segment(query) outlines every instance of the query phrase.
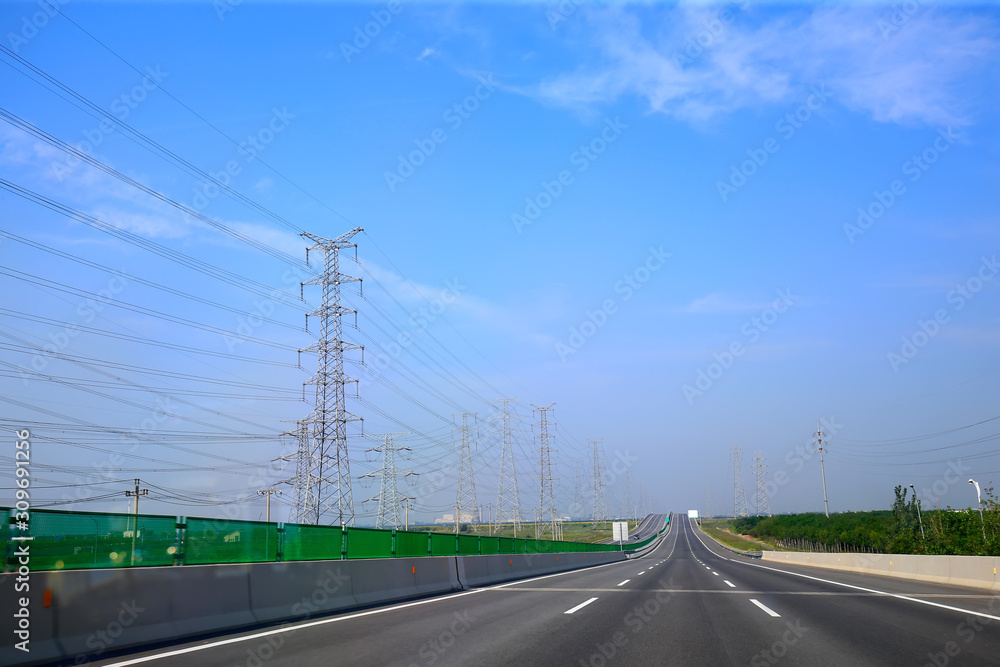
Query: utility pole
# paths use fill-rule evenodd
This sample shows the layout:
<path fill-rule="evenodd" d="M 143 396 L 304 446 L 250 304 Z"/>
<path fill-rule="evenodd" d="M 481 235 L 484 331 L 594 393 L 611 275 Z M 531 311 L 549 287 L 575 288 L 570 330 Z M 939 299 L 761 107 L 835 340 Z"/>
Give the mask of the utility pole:
<path fill-rule="evenodd" d="M 403 505 L 405 509 L 405 525 L 404 530 L 408 531 L 409 522 L 408 519 L 408 514 L 410 507 L 409 501 L 414 500 L 414 497 L 403 497 L 399 500 Z"/>
<path fill-rule="evenodd" d="M 368 449 L 382 454 L 382 466 L 377 472 L 362 474 L 359 479 L 380 477 L 380 490 L 378 496 L 366 499 L 364 502 L 378 501 L 378 505 L 375 528 L 380 529 L 389 526 L 396 529 L 401 522 L 399 512 L 401 500 L 397 485 L 397 477 L 407 477 L 418 474 L 410 471 L 400 471 L 396 469 L 395 458 L 396 452 L 403 451 L 412 451 L 409 447 L 402 446 L 398 447 L 393 445 L 393 436 L 401 437 L 407 435 L 405 432 L 398 434 L 384 434 L 384 442 L 382 446 Z"/>
<path fill-rule="evenodd" d="M 512 443 L 513 434 L 512 419 L 513 415 L 510 404 L 517 402 L 515 398 L 502 398 L 493 402 L 501 405 L 501 411 L 499 417 L 499 431 L 501 438 L 502 447 L 496 510 L 496 524 L 501 525 L 508 522 L 513 525 L 515 535 L 522 521 L 521 506 L 518 489 L 516 468 Z"/>
<path fill-rule="evenodd" d="M 138 530 L 138 519 L 139 497 L 148 495 L 148 489 L 140 489 L 140 479 L 135 477 L 134 481 L 135 487 L 134 491 L 125 491 L 126 497 L 134 497 L 133 523 L 132 534 L 132 545 L 130 562 L 131 566 L 135 564 L 135 547 Z"/>
<path fill-rule="evenodd" d="M 531 404 L 535 411 L 539 413 L 539 420 L 536 424 L 539 429 L 539 447 L 538 451 L 540 456 L 539 479 L 540 483 L 539 520 L 544 519 L 547 513 L 553 540 L 557 533 L 557 515 L 555 503 L 551 465 L 551 450 L 549 442 L 552 437 L 549 433 L 549 426 L 554 424 L 549 422 L 548 414 L 556 403 L 552 403 L 544 407 Z M 540 527 L 536 532 L 540 535 L 543 531 Z"/>
<path fill-rule="evenodd" d="M 590 439 L 589 441 L 592 446 L 593 466 L 594 501 L 593 508 L 592 528 L 596 530 L 599 524 L 604 525 L 608 518 L 608 512 L 605 498 L 604 485 L 604 472 L 601 454 L 601 449 L 602 439 Z"/>
<path fill-rule="evenodd" d="M 324 253 L 324 264 L 322 272 L 300 285 L 318 285 L 322 287 L 322 305 L 306 315 L 306 326 L 310 316 L 320 317 L 320 331 L 318 341 L 298 352 L 315 352 L 317 356 L 317 373 L 303 385 L 315 384 L 315 405 L 312 413 L 303 420 L 294 486 L 293 515 L 298 523 L 319 524 L 328 513 L 341 526 L 353 525 L 355 520 L 347 438 L 347 423 L 362 419 L 346 411 L 346 384 L 358 381 L 344 374 L 344 351 L 361 350 L 363 364 L 363 347 L 342 340 L 342 316 L 357 312 L 341 306 L 341 285 L 362 280 L 344 274 L 338 269 L 341 249 L 358 247 L 350 239 L 363 229 L 359 227 L 331 240 L 305 232 L 299 234 L 313 243 L 306 250 L 307 265 L 310 251 Z"/>
<path fill-rule="evenodd" d="M 470 522 L 475 516 L 478 506 L 473 469 L 468 420 L 470 416 L 475 419 L 477 413 L 461 413 L 462 421 L 460 447 L 460 461 L 458 483 L 456 498 L 455 525 L 456 535 L 460 530 L 460 525 L 463 516 L 470 517 Z"/>
<path fill-rule="evenodd" d="M 734 517 L 745 517 L 749 516 L 749 511 L 745 493 L 744 483 L 741 470 L 742 460 L 740 449 L 738 444 L 734 443 L 731 455 L 734 465 Z"/>
<path fill-rule="evenodd" d="M 766 482 L 766 463 L 761 450 L 755 450 L 755 456 L 753 460 L 753 469 L 756 481 L 756 516 L 762 516 L 762 506 L 763 508 L 763 514 L 771 515 L 767 493 Z"/>
<path fill-rule="evenodd" d="M 827 443 L 822 439 L 824 434 L 821 429 L 820 420 L 817 420 L 816 445 L 818 451 L 820 455 L 821 471 L 825 513 L 827 518 L 829 518 L 829 509 L 825 473 L 825 468 L 824 457 L 825 449 L 824 445 Z"/>
<path fill-rule="evenodd" d="M 278 489 L 272 487 L 265 490 L 258 490 L 257 493 L 259 495 L 266 496 L 266 522 L 270 522 L 270 513 L 271 495 L 276 494 L 281 495 L 282 491 Z"/>

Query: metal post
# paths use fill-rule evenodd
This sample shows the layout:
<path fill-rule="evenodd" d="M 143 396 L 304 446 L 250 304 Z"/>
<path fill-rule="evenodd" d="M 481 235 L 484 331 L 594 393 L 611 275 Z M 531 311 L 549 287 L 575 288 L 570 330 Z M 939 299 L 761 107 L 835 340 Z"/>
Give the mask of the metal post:
<path fill-rule="evenodd" d="M 916 496 L 914 485 L 910 483 L 910 487 L 914 494 L 914 497 L 917 503 L 918 515 L 918 519 L 920 526 L 922 540 L 925 540 L 925 535 L 924 530 L 922 524 L 922 516 L 920 506 L 920 500 Z"/>

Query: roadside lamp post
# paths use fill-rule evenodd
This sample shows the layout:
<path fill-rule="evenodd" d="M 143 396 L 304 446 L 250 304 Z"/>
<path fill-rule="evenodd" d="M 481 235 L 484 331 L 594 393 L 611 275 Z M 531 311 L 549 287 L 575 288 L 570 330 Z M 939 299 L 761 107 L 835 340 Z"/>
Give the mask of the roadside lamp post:
<path fill-rule="evenodd" d="M 981 519 L 982 531 L 984 543 L 986 539 L 985 528 L 981 499 L 981 492 L 980 487 L 978 483 L 971 479 L 970 479 L 968 483 L 974 485 L 977 492 L 977 502 L 979 507 L 979 511 Z"/>
<path fill-rule="evenodd" d="M 913 489 L 914 498 L 916 499 L 918 512 L 918 519 L 920 526 L 922 540 L 925 540 L 925 535 L 924 530 L 922 524 L 922 516 L 920 506 L 920 500 L 916 498 L 916 494 L 915 489 L 913 484 L 909 484 L 912 491 Z"/>

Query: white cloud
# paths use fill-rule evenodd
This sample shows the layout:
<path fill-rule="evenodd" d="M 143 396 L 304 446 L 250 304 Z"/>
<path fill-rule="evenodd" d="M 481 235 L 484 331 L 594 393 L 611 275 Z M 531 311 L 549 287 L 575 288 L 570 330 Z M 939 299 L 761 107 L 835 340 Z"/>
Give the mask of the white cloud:
<path fill-rule="evenodd" d="M 756 302 L 736 299 L 721 293 L 712 293 L 695 300 L 679 309 L 679 312 L 691 314 L 710 314 L 733 313 L 753 311 L 759 311 L 771 306 L 771 301 Z"/>
<path fill-rule="evenodd" d="M 992 26 L 980 17 L 956 11 L 921 9 L 897 30 L 884 35 L 878 24 L 891 9 L 865 6 L 824 7 L 786 12 L 778 17 L 772 9 L 736 13 L 736 19 L 706 39 L 705 25 L 719 15 L 720 7 L 687 6 L 665 10 L 656 23 L 640 21 L 636 14 L 620 7 L 586 13 L 594 43 L 583 45 L 590 50 L 597 45 L 597 57 L 575 71 L 556 75 L 517 90 L 544 103 L 587 111 L 632 95 L 646 100 L 651 111 L 698 123 L 745 108 L 796 100 L 811 85 L 824 83 L 833 89 L 837 101 L 851 110 L 866 113 L 879 122 L 957 125 L 969 122 L 970 110 L 963 105 L 958 94 L 964 75 L 987 64 L 996 46 Z M 708 46 L 698 47 L 699 36 Z"/>

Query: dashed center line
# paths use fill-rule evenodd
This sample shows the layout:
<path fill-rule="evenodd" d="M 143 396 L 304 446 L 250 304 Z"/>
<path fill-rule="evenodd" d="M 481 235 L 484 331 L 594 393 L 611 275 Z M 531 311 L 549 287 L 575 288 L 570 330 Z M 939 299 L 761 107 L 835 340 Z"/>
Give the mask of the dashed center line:
<path fill-rule="evenodd" d="M 735 588 L 735 584 L 734 584 L 727 580 L 724 580 L 724 583 L 728 585 L 729 587 L 734 588 Z"/>
<path fill-rule="evenodd" d="M 750 603 L 751 602 L 772 617 L 780 617 L 780 615 L 769 608 L 755 599 L 750 599 Z"/>
<path fill-rule="evenodd" d="M 719 575 L 717 572 L 713 571 L 712 574 L 716 576 L 720 576 Z"/>
<path fill-rule="evenodd" d="M 572 614 L 581 609 L 585 607 L 598 599 L 597 597 L 593 597 L 563 613 L 568 614 Z"/>
<path fill-rule="evenodd" d="M 637 576 L 645 574 L 645 571 L 641 571 L 643 572 L 639 572 Z"/>
<path fill-rule="evenodd" d="M 632 580 L 629 579 L 627 579 L 617 584 L 617 587 L 620 587 Z"/>

